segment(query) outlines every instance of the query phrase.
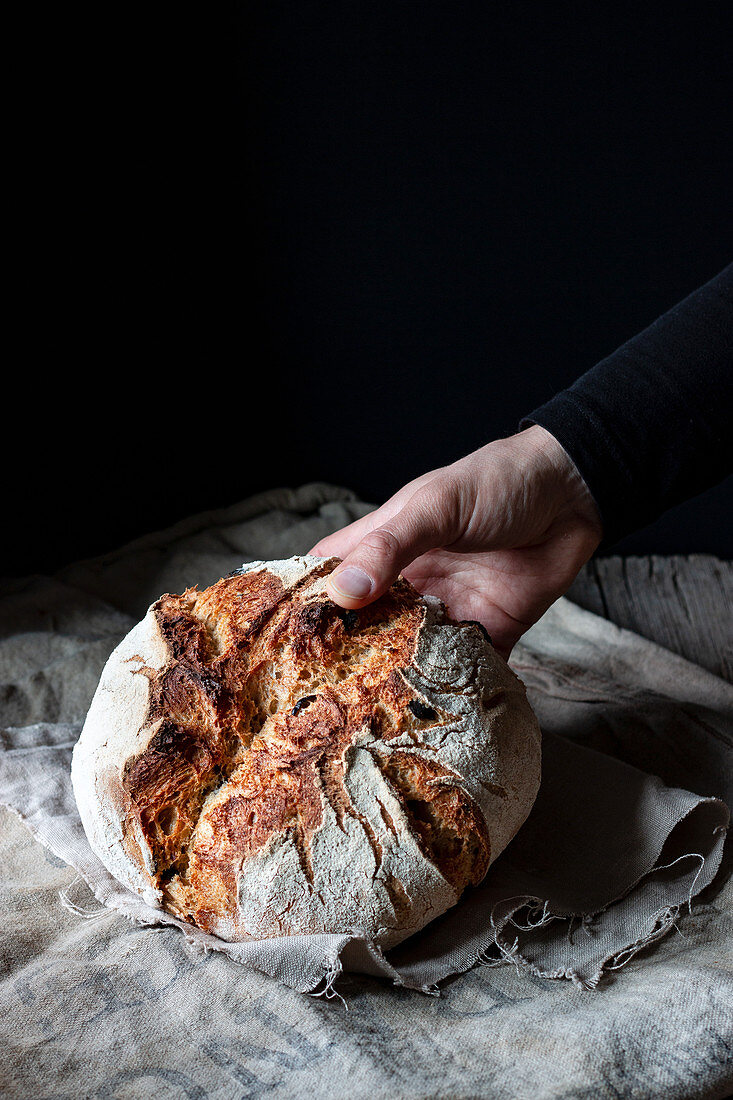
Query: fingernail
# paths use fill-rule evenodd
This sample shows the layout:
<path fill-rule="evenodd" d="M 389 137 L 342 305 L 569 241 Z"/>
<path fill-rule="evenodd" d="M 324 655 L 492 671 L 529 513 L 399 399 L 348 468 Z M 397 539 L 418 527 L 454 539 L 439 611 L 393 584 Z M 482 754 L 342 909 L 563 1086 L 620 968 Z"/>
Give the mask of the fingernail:
<path fill-rule="evenodd" d="M 332 576 L 330 583 L 333 589 L 343 596 L 357 600 L 365 598 L 371 592 L 373 580 L 363 571 L 356 567 L 349 566 Z"/>

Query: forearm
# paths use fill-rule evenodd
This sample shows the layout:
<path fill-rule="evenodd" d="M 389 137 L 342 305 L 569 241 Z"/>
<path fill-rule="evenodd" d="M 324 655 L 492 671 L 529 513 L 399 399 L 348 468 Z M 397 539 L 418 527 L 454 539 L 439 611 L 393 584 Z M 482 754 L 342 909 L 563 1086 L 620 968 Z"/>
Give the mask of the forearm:
<path fill-rule="evenodd" d="M 550 432 L 570 455 L 598 505 L 604 528 L 604 544 L 613 543 L 630 531 L 649 523 L 665 510 L 720 481 L 731 471 L 733 432 L 731 422 L 733 398 L 733 266 L 729 267 L 540 408 L 525 417 L 520 426 L 540 425 Z"/>

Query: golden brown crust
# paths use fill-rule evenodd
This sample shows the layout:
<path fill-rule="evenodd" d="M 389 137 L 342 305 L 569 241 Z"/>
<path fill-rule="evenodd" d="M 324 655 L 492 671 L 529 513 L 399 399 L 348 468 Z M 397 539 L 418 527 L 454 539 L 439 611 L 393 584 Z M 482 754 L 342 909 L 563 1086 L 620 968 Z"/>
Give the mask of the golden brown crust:
<path fill-rule="evenodd" d="M 344 757 L 359 731 L 367 729 L 378 744 L 405 737 L 415 748 L 373 753 L 393 792 L 402 803 L 415 840 L 457 892 L 481 880 L 490 861 L 489 835 L 483 815 L 454 773 L 429 756 L 436 751 L 421 740 L 421 730 L 441 725 L 445 716 L 423 703 L 399 672 L 411 664 L 424 614 L 423 600 L 402 578 L 382 598 L 358 613 L 342 611 L 312 584 L 337 564 L 332 558 L 309 572 L 306 583 L 286 588 L 279 577 L 265 569 L 224 578 L 204 591 L 162 597 L 153 609 L 171 658 L 162 670 L 140 670 L 151 679 L 147 724 L 158 727 L 145 750 L 127 762 L 122 783 L 129 801 L 127 822 L 135 818 L 153 853 L 156 885 L 163 889 L 164 907 L 209 931 L 224 918 L 237 919 L 237 881 L 242 864 L 264 848 L 273 837 L 286 832 L 294 842 L 305 878 L 312 883 L 311 842 L 323 819 L 324 805 L 330 806 L 342 826 L 347 817 L 358 819 L 379 868 L 382 847 L 366 816 L 353 806 L 344 779 Z M 395 910 L 410 908 L 403 886 L 389 874 Z M 128 857 L 140 859 L 132 829 L 125 829 Z M 390 813 L 380 801 L 381 818 L 390 829 Z"/>

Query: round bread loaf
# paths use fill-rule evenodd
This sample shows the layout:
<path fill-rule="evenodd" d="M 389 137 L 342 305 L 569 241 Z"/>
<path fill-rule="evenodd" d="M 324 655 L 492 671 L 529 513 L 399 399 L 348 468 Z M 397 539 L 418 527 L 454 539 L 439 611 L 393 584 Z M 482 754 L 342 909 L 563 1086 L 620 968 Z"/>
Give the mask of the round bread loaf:
<path fill-rule="evenodd" d="M 494 650 L 481 624 L 451 621 L 439 599 L 422 596 L 401 577 L 382 598 L 358 612 L 342 610 L 327 597 L 324 583 L 339 559 L 297 557 L 281 561 L 255 562 L 206 589 L 162 596 L 109 657 L 73 756 L 71 779 L 89 843 L 112 874 L 150 903 L 227 940 L 329 932 L 361 934 L 384 949 L 393 946 L 454 905 L 466 887 L 477 884 L 528 816 L 540 782 L 540 731 L 521 682 Z"/>

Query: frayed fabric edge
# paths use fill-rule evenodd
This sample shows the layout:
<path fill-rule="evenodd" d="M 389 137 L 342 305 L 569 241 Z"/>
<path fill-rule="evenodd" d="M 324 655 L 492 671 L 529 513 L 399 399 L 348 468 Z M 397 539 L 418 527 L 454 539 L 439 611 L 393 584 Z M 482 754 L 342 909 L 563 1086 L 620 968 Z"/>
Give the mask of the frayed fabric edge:
<path fill-rule="evenodd" d="M 79 872 L 67 887 L 58 891 L 59 899 L 63 908 L 74 915 L 88 921 L 96 920 L 107 914 L 113 914 L 118 912 L 101 902 L 99 908 L 95 909 L 86 908 L 72 901 L 69 895 L 81 881 L 88 887 L 89 885 Z"/>
<path fill-rule="evenodd" d="M 339 956 L 324 959 L 325 973 L 314 989 L 308 993 L 312 997 L 328 1000 L 339 999 L 345 1010 L 349 1010 L 348 1003 L 339 991 L 334 988 L 336 980 L 343 974 L 343 966 Z M 322 984 L 323 988 L 319 989 Z"/>
<path fill-rule="evenodd" d="M 690 915 L 695 887 L 707 859 L 700 853 L 685 853 L 667 864 L 656 866 L 651 873 L 668 869 L 683 860 L 695 858 L 700 860 L 700 865 L 688 892 L 687 901 L 679 905 L 669 905 L 650 915 L 650 930 L 631 943 L 603 958 L 589 977 L 581 977 L 572 966 L 545 970 L 533 963 L 521 953 L 519 935 L 510 944 L 501 934 L 510 924 L 519 932 L 534 931 L 557 920 L 568 921 L 567 938 L 570 944 L 574 933 L 579 926 L 588 936 L 592 935 L 590 929 L 595 920 L 610 908 L 613 903 L 593 913 L 560 915 L 551 913 L 548 901 L 537 897 L 522 895 L 502 900 L 493 907 L 490 920 L 494 935 L 494 941 L 478 952 L 472 964 L 492 968 L 513 964 L 518 974 L 529 973 L 536 977 L 551 980 L 570 980 L 576 988 L 585 991 L 595 991 L 607 971 L 620 970 L 640 952 L 660 940 L 674 928 L 679 931 L 676 922 L 684 907 Z M 498 908 L 515 901 L 519 903 L 511 909 L 497 922 L 495 915 Z M 522 924 L 516 918 L 524 909 L 528 909 Z M 495 950 L 499 952 L 498 957 L 491 953 Z"/>
<path fill-rule="evenodd" d="M 556 920 L 568 921 L 567 938 L 571 943 L 575 920 L 589 936 L 592 922 L 614 903 L 590 914 L 553 914 L 546 899 L 528 895 L 518 895 L 495 904 L 490 920 L 495 937 L 469 961 L 465 971 L 477 966 L 492 968 L 512 964 L 520 976 L 522 972 L 544 979 L 571 981 L 576 988 L 586 991 L 596 990 L 606 971 L 621 969 L 641 951 L 658 941 L 674 928 L 682 909 L 681 905 L 668 906 L 652 916 L 654 924 L 647 934 L 604 958 L 590 977 L 582 978 L 572 966 L 551 971 L 543 970 L 521 954 L 518 935 L 511 944 L 502 938 L 502 932 L 507 925 L 513 925 L 519 932 L 536 930 Z M 193 955 L 204 956 L 217 948 L 191 934 L 185 923 L 162 912 L 147 918 L 138 912 L 132 914 L 116 899 L 109 898 L 76 867 L 70 864 L 78 874 L 66 888 L 58 892 L 61 905 L 69 912 L 84 920 L 93 921 L 109 913 L 119 914 L 134 925 L 162 930 L 174 926 L 183 932 L 185 943 Z M 338 955 L 324 961 L 324 973 L 313 988 L 298 990 L 328 1000 L 339 998 L 348 1011 L 348 1004 L 334 986 L 344 969 Z M 363 941 L 386 977 L 391 978 L 395 986 L 414 989 L 427 995 L 443 996 L 438 982 L 417 986 L 405 981 L 376 946 Z M 31 818 L 10 804 L 3 802 L 23 823 L 37 840 L 67 862 L 67 857 L 56 849 L 51 841 Z M 700 853 L 685 853 L 668 864 L 652 868 L 649 874 L 666 869 L 685 859 L 698 858 L 701 865 L 689 890 L 685 908 L 691 913 L 694 890 L 707 859 Z M 87 909 L 73 902 L 68 895 L 80 881 L 84 882 L 101 906 L 98 910 Z M 518 902 L 497 924 L 495 917 L 496 909 L 514 901 Z M 528 908 L 524 924 L 518 923 L 514 916 Z M 224 952 L 231 961 L 243 966 L 245 961 L 236 959 Z M 723 826 L 715 831 L 727 832 Z M 261 968 L 250 963 L 256 971 Z M 491 954 L 496 948 L 498 957 Z"/>
<path fill-rule="evenodd" d="M 649 933 L 617 952 L 606 957 L 591 978 L 582 979 L 573 968 L 562 968 L 551 971 L 542 970 L 523 956 L 519 949 L 519 936 L 511 944 L 502 939 L 498 928 L 494 942 L 478 952 L 469 967 L 480 966 L 491 968 L 513 964 L 518 974 L 529 973 L 541 978 L 570 980 L 578 989 L 595 990 L 606 971 L 621 969 L 641 951 L 663 937 L 674 927 L 682 909 L 678 906 L 670 906 L 656 915 L 655 924 Z M 551 914 L 547 903 L 537 899 L 527 899 L 531 907 L 525 923 L 519 924 L 513 916 L 526 906 L 521 905 L 507 917 L 502 927 L 510 924 L 521 931 L 538 929 L 556 920 L 567 919 L 569 939 L 575 919 L 586 929 L 598 914 L 589 914 L 564 918 Z M 58 891 L 61 904 L 67 911 L 86 921 L 93 921 L 110 914 L 120 914 L 133 923 L 145 928 L 145 922 L 138 917 L 130 915 L 101 901 L 98 909 L 86 908 L 72 901 L 69 895 L 80 882 L 91 888 L 82 874 L 77 873 L 75 879 L 65 889 Z M 335 984 L 345 971 L 338 955 L 324 960 L 324 972 L 313 990 L 305 990 L 310 996 L 327 1000 L 339 999 L 347 1012 L 349 1007 L 346 998 L 335 988 Z M 204 957 L 216 949 L 189 934 L 187 928 L 179 926 L 183 932 L 186 945 L 193 956 Z M 380 952 L 379 962 L 385 969 L 385 977 L 392 977 L 393 984 L 405 988 L 406 984 L 397 970 L 391 966 Z M 442 997 L 442 991 L 437 983 L 420 986 L 418 991 L 431 996 Z M 496 948 L 500 957 L 492 957 L 490 952 Z M 158 927 L 162 929 L 168 926 L 168 922 L 159 922 Z"/>

